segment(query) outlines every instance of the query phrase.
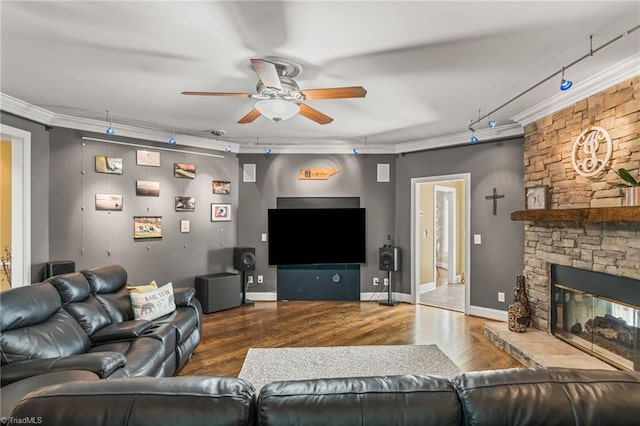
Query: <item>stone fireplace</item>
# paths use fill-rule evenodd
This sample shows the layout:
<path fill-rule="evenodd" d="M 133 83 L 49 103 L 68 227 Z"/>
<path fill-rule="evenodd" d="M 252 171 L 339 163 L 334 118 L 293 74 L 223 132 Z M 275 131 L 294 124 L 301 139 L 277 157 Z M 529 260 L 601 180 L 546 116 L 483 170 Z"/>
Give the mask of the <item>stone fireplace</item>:
<path fill-rule="evenodd" d="M 640 291 L 640 207 L 623 207 L 623 191 L 606 183 L 618 179 L 612 169 L 625 168 L 635 176 L 640 176 L 640 77 L 634 77 L 548 116 L 526 124 L 525 129 L 524 163 L 525 167 L 524 188 L 547 186 L 549 193 L 547 210 L 513 212 L 512 219 L 525 221 L 524 272 L 528 295 L 532 310 L 532 326 L 548 333 L 552 332 L 551 326 L 557 311 L 554 302 L 552 265 L 606 274 L 611 278 L 619 277 L 631 279 L 634 283 L 624 290 L 632 297 Z M 583 130 L 593 125 L 607 129 L 613 143 L 613 151 L 607 168 L 598 176 L 584 177 L 574 171 L 571 162 L 572 146 L 575 139 Z"/>

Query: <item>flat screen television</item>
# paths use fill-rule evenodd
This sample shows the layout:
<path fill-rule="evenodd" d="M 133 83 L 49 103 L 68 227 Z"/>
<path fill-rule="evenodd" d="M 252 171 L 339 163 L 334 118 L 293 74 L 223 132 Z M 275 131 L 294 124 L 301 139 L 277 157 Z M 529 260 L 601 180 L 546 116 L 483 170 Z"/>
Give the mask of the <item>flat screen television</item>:
<path fill-rule="evenodd" d="M 268 209 L 268 231 L 269 265 L 279 265 L 355 263 L 366 263 L 366 221 L 364 208 L 295 208 L 291 209 Z"/>

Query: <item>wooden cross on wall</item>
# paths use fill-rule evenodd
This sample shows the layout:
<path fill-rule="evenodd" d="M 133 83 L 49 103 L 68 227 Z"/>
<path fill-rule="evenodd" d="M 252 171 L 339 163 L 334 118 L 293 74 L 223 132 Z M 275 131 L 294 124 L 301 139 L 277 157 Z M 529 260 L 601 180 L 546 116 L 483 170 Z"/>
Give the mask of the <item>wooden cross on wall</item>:
<path fill-rule="evenodd" d="M 497 194 L 497 189 L 493 187 L 493 191 L 492 195 L 485 196 L 485 199 L 489 200 L 493 200 L 493 215 L 497 215 L 497 200 L 500 198 L 504 198 L 505 196 L 504 194 L 500 195 Z"/>

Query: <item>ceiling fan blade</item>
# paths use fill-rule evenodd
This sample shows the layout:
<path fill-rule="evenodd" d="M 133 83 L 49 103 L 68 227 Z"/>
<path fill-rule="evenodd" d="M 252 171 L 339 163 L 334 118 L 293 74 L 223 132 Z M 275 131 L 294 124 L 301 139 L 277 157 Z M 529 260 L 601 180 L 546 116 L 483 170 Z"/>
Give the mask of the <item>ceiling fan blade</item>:
<path fill-rule="evenodd" d="M 266 87 L 273 88 L 281 90 L 282 88 L 279 76 L 275 64 L 261 59 L 250 59 L 251 63 L 255 71 L 263 83 Z"/>
<path fill-rule="evenodd" d="M 252 95 L 253 94 L 243 93 L 239 93 L 217 92 L 212 92 L 190 91 L 184 91 L 180 93 L 184 95 L 208 96 L 220 96 L 243 97 L 251 97 Z"/>
<path fill-rule="evenodd" d="M 253 122 L 256 118 L 257 118 L 262 114 L 255 108 L 252 109 L 252 110 L 238 121 L 238 124 L 245 124 Z"/>
<path fill-rule="evenodd" d="M 352 98 L 365 97 L 367 92 L 362 86 L 355 86 L 351 87 L 330 88 L 320 89 L 301 90 L 300 92 L 304 95 L 306 100 L 327 99 Z"/>
<path fill-rule="evenodd" d="M 299 106 L 300 107 L 299 114 L 316 122 L 322 125 L 330 123 L 334 120 L 330 117 L 317 110 L 302 103 L 300 103 Z"/>

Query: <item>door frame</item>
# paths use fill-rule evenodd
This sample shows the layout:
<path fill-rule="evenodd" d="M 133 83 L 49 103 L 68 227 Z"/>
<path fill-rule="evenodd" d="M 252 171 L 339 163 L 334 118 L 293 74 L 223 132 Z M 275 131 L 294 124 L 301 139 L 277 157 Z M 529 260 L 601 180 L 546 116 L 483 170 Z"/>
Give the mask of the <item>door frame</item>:
<path fill-rule="evenodd" d="M 13 288 L 31 284 L 31 133 L 24 130 L 0 124 L 0 133 L 3 140 L 11 141 L 12 161 L 11 228 L 12 278 L 11 288 Z"/>
<path fill-rule="evenodd" d="M 414 304 L 418 304 L 420 296 L 419 288 L 420 284 L 418 279 L 419 275 L 418 270 L 420 263 L 416 261 L 420 255 L 420 231 L 417 223 L 419 219 L 420 193 L 419 189 L 421 183 L 435 183 L 443 181 L 462 180 L 464 183 L 464 197 L 465 201 L 464 214 L 464 224 L 463 235 L 465 259 L 464 263 L 465 279 L 465 313 L 469 311 L 470 301 L 471 272 L 470 268 L 471 260 L 470 228 L 471 216 L 471 173 L 461 173 L 457 174 L 412 178 L 411 181 L 411 250 L 410 256 L 411 274 L 411 295 Z"/>

